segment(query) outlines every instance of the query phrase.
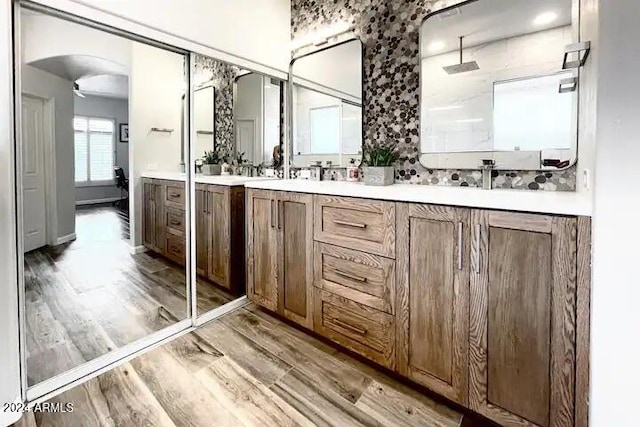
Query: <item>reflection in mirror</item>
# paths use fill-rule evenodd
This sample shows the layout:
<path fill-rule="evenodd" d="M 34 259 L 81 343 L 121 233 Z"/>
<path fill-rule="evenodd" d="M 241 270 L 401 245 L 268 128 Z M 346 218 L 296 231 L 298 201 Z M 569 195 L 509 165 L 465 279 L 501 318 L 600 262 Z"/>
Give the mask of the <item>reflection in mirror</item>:
<path fill-rule="evenodd" d="M 282 93 L 282 81 L 207 57 L 194 55 L 194 117 L 196 121 L 196 131 L 213 126 L 213 134 L 201 134 L 196 136 L 200 145 L 196 145 L 195 206 L 197 294 L 197 315 L 201 316 L 246 294 L 245 276 L 244 183 L 251 180 L 257 180 L 257 166 L 272 167 L 274 163 L 274 154 L 279 158 L 281 149 Z"/>
<path fill-rule="evenodd" d="M 578 0 L 552 0 L 541 2 L 525 0 L 478 0 L 442 12 L 425 20 L 421 29 L 421 134 L 422 163 L 431 168 L 478 168 L 484 159 L 493 159 L 497 167 L 505 169 L 538 169 L 566 167 L 575 162 L 577 153 L 577 122 L 578 92 L 569 83 L 569 91 L 560 88 L 578 77 L 577 70 L 562 70 L 564 47 L 577 41 L 577 27 L 572 16 Z"/>
<path fill-rule="evenodd" d="M 188 317 L 184 232 L 187 196 L 180 181 L 144 178 L 145 174 L 169 173 L 179 175 L 183 155 L 183 99 L 186 87 L 184 55 L 56 17 L 22 8 L 20 13 L 21 99 L 21 133 L 24 264 L 27 371 L 28 385 L 32 386 L 154 333 Z"/>
<path fill-rule="evenodd" d="M 292 64 L 290 74 L 293 88 L 292 117 L 293 142 L 292 147 L 292 157 L 294 165 L 302 167 L 316 164 L 321 161 L 323 165 L 345 167 L 353 157 L 360 163 L 362 148 L 362 45 L 360 40 L 354 39 L 298 58 Z"/>

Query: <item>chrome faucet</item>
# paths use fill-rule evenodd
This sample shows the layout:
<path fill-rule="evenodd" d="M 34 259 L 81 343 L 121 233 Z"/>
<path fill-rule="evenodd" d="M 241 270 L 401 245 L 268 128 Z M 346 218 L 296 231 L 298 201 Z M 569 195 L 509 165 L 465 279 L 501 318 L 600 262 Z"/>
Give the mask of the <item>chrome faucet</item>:
<path fill-rule="evenodd" d="M 492 172 L 495 167 L 495 161 L 492 159 L 483 159 L 480 168 L 482 172 L 482 179 L 483 189 L 492 190 Z"/>

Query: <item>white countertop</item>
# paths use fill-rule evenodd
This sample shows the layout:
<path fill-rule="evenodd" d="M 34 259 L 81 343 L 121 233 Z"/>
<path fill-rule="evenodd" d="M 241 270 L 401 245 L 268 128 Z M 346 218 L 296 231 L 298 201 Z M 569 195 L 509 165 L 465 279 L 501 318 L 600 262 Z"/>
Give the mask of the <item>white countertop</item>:
<path fill-rule="evenodd" d="M 228 186 L 242 186 L 251 181 L 258 181 L 273 180 L 276 178 L 262 177 L 254 177 L 234 175 L 221 175 L 209 176 L 200 174 L 196 174 L 195 181 L 198 183 Z M 146 171 L 148 172 L 142 172 L 141 177 L 176 181 L 186 181 L 186 174 L 177 172 Z"/>
<path fill-rule="evenodd" d="M 467 187 L 451 187 L 424 185 L 398 184 L 383 187 L 369 186 L 359 183 L 340 181 L 315 181 L 292 179 L 288 180 L 254 181 L 245 183 L 245 187 L 249 188 L 354 197 L 394 201 L 433 204 L 516 211 L 580 216 L 591 216 L 592 210 L 592 204 L 586 195 L 573 192 L 566 192 L 493 189 L 489 190 Z"/>

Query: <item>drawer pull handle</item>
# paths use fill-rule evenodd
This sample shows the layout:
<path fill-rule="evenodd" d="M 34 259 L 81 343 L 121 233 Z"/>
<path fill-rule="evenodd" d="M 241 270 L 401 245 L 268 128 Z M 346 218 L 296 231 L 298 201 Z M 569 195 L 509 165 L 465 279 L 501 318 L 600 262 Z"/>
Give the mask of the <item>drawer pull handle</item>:
<path fill-rule="evenodd" d="M 180 221 L 172 220 L 170 220 L 170 224 L 175 226 L 179 226 L 181 223 Z"/>
<path fill-rule="evenodd" d="M 364 336 L 367 332 L 367 330 L 365 329 L 359 328 L 350 324 L 340 320 L 341 319 L 333 319 L 333 322 L 337 325 L 343 328 L 359 334 Z"/>
<path fill-rule="evenodd" d="M 338 220 L 333 220 L 334 224 L 351 227 L 365 229 L 367 226 L 367 224 Z"/>
<path fill-rule="evenodd" d="M 363 277 L 355 275 L 336 269 L 334 271 L 337 275 L 356 281 L 363 282 L 361 283 L 366 283 L 368 279 L 365 277 Z"/>
<path fill-rule="evenodd" d="M 170 193 L 169 196 L 171 198 L 176 198 L 180 197 L 180 194 L 178 193 Z"/>

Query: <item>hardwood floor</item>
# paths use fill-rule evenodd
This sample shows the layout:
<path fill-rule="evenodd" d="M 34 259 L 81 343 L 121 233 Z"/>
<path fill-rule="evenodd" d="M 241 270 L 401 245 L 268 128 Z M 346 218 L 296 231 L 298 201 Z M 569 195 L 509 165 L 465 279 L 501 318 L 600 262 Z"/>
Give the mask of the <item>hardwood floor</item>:
<path fill-rule="evenodd" d="M 187 317 L 187 288 L 184 268 L 150 252 L 131 255 L 129 243 L 129 224 L 127 214 L 108 206 L 78 209 L 76 217 L 76 240 L 60 246 L 42 248 L 25 254 L 25 268 L 27 373 L 29 385 L 33 385 L 134 341 Z M 231 301 L 234 297 L 207 281 L 198 279 L 197 286 L 198 313 L 203 313 Z"/>
<path fill-rule="evenodd" d="M 330 346 L 249 305 L 230 313 L 219 319 L 54 398 L 51 402 L 74 403 L 74 411 L 70 413 L 27 413 L 16 427 L 44 426 L 240 426 L 460 426 L 463 418 L 461 414 L 424 396 Z M 168 322 L 163 317 L 147 318 L 150 327 L 159 327 Z"/>

